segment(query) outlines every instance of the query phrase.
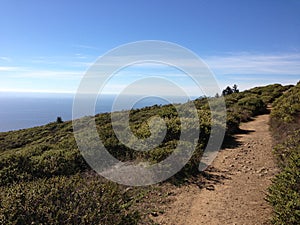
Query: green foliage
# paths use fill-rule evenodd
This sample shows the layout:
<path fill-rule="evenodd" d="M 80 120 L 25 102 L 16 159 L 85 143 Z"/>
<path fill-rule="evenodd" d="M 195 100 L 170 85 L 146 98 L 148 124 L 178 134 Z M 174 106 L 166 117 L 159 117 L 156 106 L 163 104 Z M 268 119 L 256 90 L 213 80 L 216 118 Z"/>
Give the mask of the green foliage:
<path fill-rule="evenodd" d="M 297 84 L 297 85 L 289 90 L 281 97 L 277 99 L 274 103 L 274 109 L 272 112 L 272 117 L 277 120 L 284 123 L 288 123 L 295 122 L 295 120 L 300 117 L 296 117 L 300 112 L 300 83 Z"/>
<path fill-rule="evenodd" d="M 279 165 L 281 168 L 285 168 L 287 166 L 288 162 L 289 159 L 294 152 L 298 151 L 300 140 L 300 129 L 289 134 L 289 136 L 285 139 L 283 143 L 281 143 L 277 144 L 274 148 L 274 153 L 278 161 Z"/>
<path fill-rule="evenodd" d="M 51 123 L 47 125 L 30 129 L 4 133 L 0 133 L 0 170 L 1 185 L 7 185 L 16 182 L 20 182 L 45 177 L 51 177 L 59 175 L 70 175 L 89 170 L 77 147 L 72 131 L 72 126 L 71 122 L 66 122 L 62 123 Z M 156 162 L 166 157 L 173 152 L 176 147 L 182 131 L 181 121 L 185 121 L 190 125 L 188 133 L 199 127 L 201 133 L 198 143 L 197 152 L 192 158 L 187 167 L 191 168 L 199 162 L 201 158 L 202 152 L 206 145 L 211 131 L 211 119 L 210 108 L 208 102 L 208 98 L 199 98 L 192 102 L 185 105 L 186 112 L 183 118 L 179 118 L 177 111 L 173 105 L 157 106 L 147 107 L 130 111 L 130 128 L 135 135 L 139 138 L 146 138 L 150 136 L 150 132 L 148 121 L 154 116 L 158 116 L 165 120 L 167 128 L 166 136 L 160 146 L 152 151 L 146 152 L 135 151 L 127 147 L 120 142 L 116 136 L 112 127 L 111 122 L 110 113 L 99 114 L 95 118 L 100 138 L 109 152 L 121 161 L 146 160 Z M 275 89 L 278 96 L 282 90 L 287 90 L 280 85 L 274 85 L 271 86 L 255 88 L 244 92 L 234 93 L 225 97 L 227 109 L 227 135 L 234 133 L 238 128 L 240 122 L 249 120 L 251 117 L 265 112 L 266 108 L 266 103 L 260 98 L 263 96 L 273 95 Z M 193 117 L 189 112 L 189 107 L 193 106 L 188 104 L 194 104 L 198 110 L 199 124 L 193 122 Z M 217 110 L 220 98 L 216 98 L 212 103 Z M 122 122 L 115 124 L 120 129 L 126 129 Z M 118 112 L 117 115 L 122 119 L 123 112 Z M 93 118 L 87 118 L 88 121 Z"/>
<path fill-rule="evenodd" d="M 46 146 L 42 146 L 34 149 L 26 148 L 21 151 L 13 152 L 9 152 L 1 155 L 0 168 L 0 184 L 1 186 L 10 184 L 18 182 L 27 181 L 31 180 L 35 178 L 48 177 L 59 175 L 70 175 L 75 174 L 78 172 L 87 170 L 88 166 L 87 166 L 78 150 L 52 149 Z"/>
<path fill-rule="evenodd" d="M 239 93 L 239 90 L 237 85 L 235 83 L 232 88 L 228 86 L 222 91 L 222 95 L 224 96 L 229 95 L 235 93 Z"/>
<path fill-rule="evenodd" d="M 273 107 L 274 107 L 271 114 L 271 128 L 277 144 L 274 149 L 274 152 L 277 157 L 279 164 L 282 169 L 281 173 L 277 175 L 269 189 L 268 200 L 273 207 L 274 215 L 272 220 L 273 224 L 299 224 L 300 218 L 300 122 L 299 118 L 300 108 L 300 81 L 298 84 L 288 90 L 274 102 Z"/>
<path fill-rule="evenodd" d="M 127 212 L 126 205 L 129 199 L 126 193 L 122 192 L 116 184 L 110 183 L 104 183 L 98 178 L 93 176 L 89 177 L 82 177 L 77 175 L 70 177 L 63 177 L 59 176 L 49 179 L 42 179 L 31 182 L 26 182 L 0 189 L 1 202 L 0 203 L 0 224 L 12 224 L 121 224 L 137 224 L 139 217 L 137 212 Z"/>
<path fill-rule="evenodd" d="M 43 126 L 11 132 L 0 133 L 0 189 L 1 193 L 0 210 L 0 224 L 122 224 L 135 224 L 138 220 L 137 212 L 127 209 L 133 203 L 126 198 L 134 199 L 134 196 L 128 196 L 124 194 L 121 187 L 93 177 L 85 177 L 90 170 L 79 151 L 73 135 L 72 122 L 57 122 Z M 211 133 L 211 115 L 209 102 L 218 111 L 221 98 L 212 98 L 202 97 L 183 105 L 175 105 L 185 109 L 184 115 L 180 118 L 174 105 L 154 106 L 130 111 L 130 129 L 139 139 L 145 139 L 151 135 L 148 122 L 154 116 L 158 116 L 165 121 L 167 132 L 161 144 L 151 151 L 143 152 L 130 149 L 119 141 L 112 127 L 110 113 L 98 114 L 95 118 L 85 117 L 90 122 L 95 119 L 98 133 L 101 140 L 108 151 L 120 161 L 150 161 L 150 163 L 160 162 L 173 153 L 179 144 L 186 149 L 195 144 L 196 148 L 191 158 L 184 168 L 169 181 L 179 183 L 188 177 L 199 173 L 198 168 L 202 155 Z M 266 112 L 266 107 L 275 97 L 280 95 L 288 89 L 280 85 L 274 85 L 265 87 L 254 88 L 244 92 L 236 92 L 225 96 L 225 101 L 227 108 L 226 131 L 228 136 L 238 130 L 240 122 L 249 120 L 253 116 Z M 127 129 L 121 121 L 124 112 L 115 112 L 118 119 L 115 125 L 120 130 Z M 197 144 L 191 135 L 196 129 L 200 129 L 200 136 Z M 193 105 L 197 108 L 199 123 L 196 122 L 191 110 Z M 183 131 L 188 133 L 184 142 L 178 140 Z M 217 114 L 213 120 L 218 121 L 223 115 Z M 85 137 L 88 142 L 93 143 L 93 137 Z M 189 124 L 185 131 L 182 127 L 182 123 Z M 216 126 L 222 125 L 216 122 Z"/>
<path fill-rule="evenodd" d="M 227 119 L 228 129 L 229 133 L 235 132 L 240 122 L 245 122 L 250 120 L 254 116 L 261 114 L 268 113 L 267 106 L 289 89 L 292 86 L 283 86 L 279 84 L 273 84 L 275 85 L 270 85 L 262 87 L 256 87 L 239 93 L 235 93 L 225 96 L 225 100 L 227 109 Z"/>
<path fill-rule="evenodd" d="M 264 102 L 266 104 L 271 103 L 276 99 L 282 95 L 285 91 L 289 90 L 292 86 L 292 85 L 283 86 L 279 84 L 272 84 L 274 85 L 269 85 L 261 87 L 257 87 L 250 90 L 250 92 L 254 94 L 258 94 Z"/>
<path fill-rule="evenodd" d="M 251 115 L 255 116 L 266 112 L 266 105 L 262 100 L 260 97 L 254 96 L 248 96 L 250 97 L 245 97 L 239 100 L 237 104 L 238 104 L 239 108 L 244 110 L 245 111 L 249 112 Z"/>
<path fill-rule="evenodd" d="M 280 174 L 276 176 L 271 187 L 269 189 L 268 200 L 273 207 L 274 211 L 273 224 L 299 224 L 300 218 L 300 143 L 300 132 L 298 132 L 292 136 L 288 137 L 286 141 L 280 145 L 281 146 L 276 149 L 277 155 L 280 151 L 280 158 L 282 170 Z"/>

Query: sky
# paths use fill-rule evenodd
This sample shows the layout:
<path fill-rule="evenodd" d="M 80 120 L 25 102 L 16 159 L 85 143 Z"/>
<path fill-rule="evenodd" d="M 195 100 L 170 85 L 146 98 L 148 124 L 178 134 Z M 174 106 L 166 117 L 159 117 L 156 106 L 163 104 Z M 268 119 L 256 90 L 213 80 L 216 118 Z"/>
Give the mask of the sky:
<path fill-rule="evenodd" d="M 184 47 L 197 54 L 212 71 L 221 90 L 228 85 L 237 84 L 241 90 L 272 83 L 293 84 L 300 80 L 300 0 L 226 0 L 180 0 L 128 0 L 124 1 L 110 0 L 47 1 L 29 0 L 25 1 L 9 0 L 1 0 L 0 5 L 0 92 L 36 92 L 75 93 L 88 68 L 101 56 L 112 49 L 127 43 L 145 40 L 160 40 L 174 43 Z M 110 80 L 105 89 L 106 93 L 116 93 L 142 75 L 160 75 L 175 82 L 195 96 L 200 95 L 199 91 L 186 75 L 180 71 L 163 65 L 159 71 L 157 66 L 147 66 L 142 68 L 138 66 L 125 70 Z M 146 86 L 156 85 L 150 82 Z"/>

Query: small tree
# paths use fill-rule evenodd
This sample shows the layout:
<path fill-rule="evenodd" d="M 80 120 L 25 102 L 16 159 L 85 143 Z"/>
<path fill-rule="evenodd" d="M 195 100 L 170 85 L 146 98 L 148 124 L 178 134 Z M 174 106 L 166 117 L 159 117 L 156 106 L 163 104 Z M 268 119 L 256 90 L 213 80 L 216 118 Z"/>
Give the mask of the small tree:
<path fill-rule="evenodd" d="M 63 123 L 63 121 L 61 117 L 57 117 L 56 122 L 57 123 Z"/>
<path fill-rule="evenodd" d="M 222 91 L 222 95 L 224 96 L 229 95 L 233 93 L 239 93 L 239 90 L 237 85 L 235 83 L 232 88 L 229 86 L 228 86 Z"/>
<path fill-rule="evenodd" d="M 233 93 L 239 93 L 239 90 L 237 85 L 235 84 L 234 84 L 232 89 Z"/>
<path fill-rule="evenodd" d="M 225 96 L 233 93 L 233 90 L 228 86 L 222 91 L 222 95 Z"/>

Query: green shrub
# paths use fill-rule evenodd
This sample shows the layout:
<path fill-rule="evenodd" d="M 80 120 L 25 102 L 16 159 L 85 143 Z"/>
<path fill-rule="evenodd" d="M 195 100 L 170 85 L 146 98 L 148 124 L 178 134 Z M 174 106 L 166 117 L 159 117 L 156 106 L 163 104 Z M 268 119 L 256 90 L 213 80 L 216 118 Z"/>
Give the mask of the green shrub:
<path fill-rule="evenodd" d="M 274 178 L 272 186 L 269 189 L 268 200 L 273 207 L 274 213 L 272 222 L 275 224 L 285 224 L 294 225 L 299 224 L 300 218 L 300 146 L 298 141 L 298 145 L 293 148 L 288 147 L 289 143 L 285 143 L 280 147 L 286 146 L 289 150 L 288 154 L 284 160 L 283 169 L 281 173 Z"/>
<path fill-rule="evenodd" d="M 57 177 L 49 179 L 43 179 L 32 182 L 25 182 L 6 188 L 1 188 L 0 216 L 0 224 L 12 224 L 112 224 L 137 224 L 139 217 L 137 212 L 127 212 L 126 206 L 128 198 L 125 193 L 121 191 L 117 184 L 109 183 L 102 183 L 101 180 L 94 176 L 87 178 L 78 175 L 71 177 Z"/>
<path fill-rule="evenodd" d="M 32 179 L 32 174 L 30 171 L 32 170 L 33 166 L 29 155 L 23 154 L 10 154 L 2 156 L 1 155 L 0 168 L 0 186 L 10 184 L 15 182 L 19 182 L 24 180 L 28 180 Z"/>
<path fill-rule="evenodd" d="M 273 207 L 274 214 L 272 220 L 273 224 L 289 224 L 293 225 L 299 224 L 300 218 L 300 122 L 299 118 L 300 108 L 300 81 L 297 85 L 291 88 L 274 102 L 270 123 L 273 135 L 277 144 L 274 148 L 274 152 L 277 157 L 280 166 L 282 170 L 275 178 L 269 189 L 269 193 L 267 199 Z"/>
<path fill-rule="evenodd" d="M 290 133 L 283 143 L 277 144 L 274 148 L 274 153 L 277 159 L 278 163 L 281 168 L 285 168 L 286 167 L 288 163 L 287 163 L 289 159 L 294 152 L 296 152 L 300 145 L 300 130 L 298 130 L 291 133 Z"/>
<path fill-rule="evenodd" d="M 237 103 L 239 107 L 240 108 L 246 111 L 250 112 L 251 115 L 254 116 L 264 113 L 266 109 L 266 106 L 264 102 L 257 96 L 247 96 L 247 97 L 240 99 Z"/>
<path fill-rule="evenodd" d="M 281 122 L 287 123 L 296 122 L 295 120 L 297 119 L 298 113 L 300 113 L 300 83 L 297 84 L 297 85 L 290 89 L 282 96 L 275 101 L 273 105 L 274 108 L 271 115 L 274 119 L 278 120 Z"/>
<path fill-rule="evenodd" d="M 72 175 L 86 170 L 89 168 L 85 162 L 82 156 L 78 150 L 72 150 L 60 149 L 62 150 L 53 149 L 43 146 L 40 148 L 26 148 L 21 151 L 15 152 L 9 152 L 5 154 L 0 155 L 0 186 L 6 185 L 19 182 L 28 181 L 34 179 L 34 178 L 51 177 L 58 175 Z"/>

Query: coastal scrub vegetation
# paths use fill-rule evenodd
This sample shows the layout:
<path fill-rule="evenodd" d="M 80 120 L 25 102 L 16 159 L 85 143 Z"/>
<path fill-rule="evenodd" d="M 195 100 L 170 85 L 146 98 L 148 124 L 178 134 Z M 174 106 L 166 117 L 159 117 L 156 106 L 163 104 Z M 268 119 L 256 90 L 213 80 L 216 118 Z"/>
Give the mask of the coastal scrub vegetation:
<path fill-rule="evenodd" d="M 112 183 L 96 175 L 85 161 L 77 147 L 73 133 L 72 122 L 57 121 L 43 126 L 15 131 L 0 133 L 0 224 L 7 224 L 139 224 L 152 224 L 147 215 L 157 209 L 150 203 L 143 212 L 139 205 L 151 200 L 149 194 L 156 196 L 163 185 L 177 185 L 194 176 L 199 175 L 198 166 L 211 132 L 211 115 L 208 100 L 213 100 L 216 105 L 219 97 L 201 97 L 185 104 L 192 104 L 196 106 L 199 119 L 199 123 L 195 123 L 188 129 L 193 129 L 198 125 L 201 134 L 192 157 L 185 167 L 171 178 L 162 184 L 151 187 L 135 188 L 130 190 L 126 187 Z M 110 113 L 99 114 L 89 120 L 95 119 L 99 136 L 104 145 L 113 156 L 122 161 L 138 162 L 145 161 L 152 163 L 158 162 L 169 156 L 177 146 L 181 131 L 181 121 L 174 105 L 154 105 L 154 106 L 131 110 L 129 124 L 132 131 L 138 138 L 145 138 L 151 135 L 147 121 L 154 116 L 159 116 L 166 122 L 167 132 L 161 144 L 152 150 L 144 152 L 132 150 L 119 141 L 112 127 Z M 281 104 L 278 98 L 289 93 L 293 94 L 296 87 L 275 84 L 262 87 L 258 87 L 242 92 L 236 91 L 224 96 L 227 110 L 226 127 L 226 133 L 227 137 L 238 131 L 240 123 L 248 121 L 254 116 L 268 112 L 268 106 L 275 101 L 274 115 Z M 288 118 L 286 122 L 293 123 L 290 117 L 279 113 L 279 117 Z M 291 109 L 292 119 L 298 113 L 297 109 Z M 192 120 L 192 117 L 186 114 L 184 120 Z M 120 123 L 115 125 L 121 129 L 124 124 Z M 115 112 L 121 118 L 123 112 Z M 291 96 L 291 105 L 294 101 Z"/>
<path fill-rule="evenodd" d="M 273 224 L 299 224 L 300 218 L 300 81 L 298 84 L 288 90 L 274 102 L 271 114 L 271 123 L 270 123 L 274 138 L 277 144 L 274 148 L 274 152 L 278 160 L 281 171 L 275 178 L 272 185 L 269 189 L 268 201 L 272 204 L 274 210 L 273 221 L 272 219 Z"/>

